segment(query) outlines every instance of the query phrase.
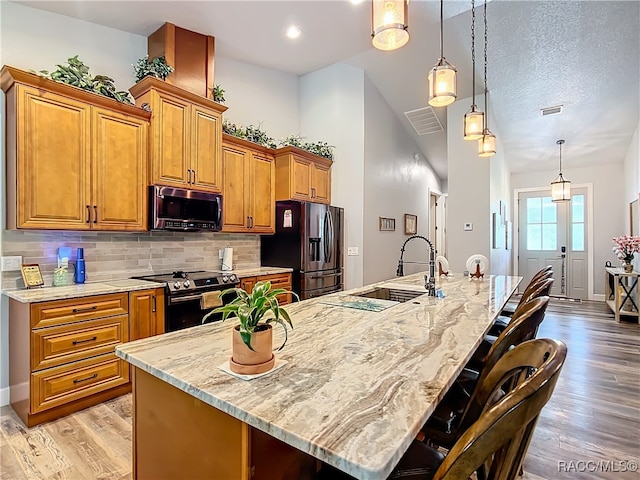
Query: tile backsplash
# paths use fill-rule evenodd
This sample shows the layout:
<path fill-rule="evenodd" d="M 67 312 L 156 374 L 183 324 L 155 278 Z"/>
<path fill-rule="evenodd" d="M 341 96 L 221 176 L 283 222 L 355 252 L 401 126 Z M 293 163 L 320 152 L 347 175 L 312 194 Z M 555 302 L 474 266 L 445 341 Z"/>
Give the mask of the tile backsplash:
<path fill-rule="evenodd" d="M 53 273 L 57 265 L 57 247 L 66 246 L 73 248 L 70 263 L 75 263 L 76 248 L 83 247 L 86 264 L 87 282 L 127 278 L 140 275 L 177 270 L 220 270 L 219 250 L 229 246 L 233 248 L 234 269 L 253 268 L 260 266 L 260 237 L 256 235 L 186 232 L 163 232 L 129 233 L 4 230 L 1 255 L 21 255 L 24 263 L 39 264 L 46 286 L 52 286 Z M 2 272 L 2 289 L 9 289 L 25 287 L 19 271 Z M 69 268 L 67 284 L 72 284 L 73 268 Z"/>

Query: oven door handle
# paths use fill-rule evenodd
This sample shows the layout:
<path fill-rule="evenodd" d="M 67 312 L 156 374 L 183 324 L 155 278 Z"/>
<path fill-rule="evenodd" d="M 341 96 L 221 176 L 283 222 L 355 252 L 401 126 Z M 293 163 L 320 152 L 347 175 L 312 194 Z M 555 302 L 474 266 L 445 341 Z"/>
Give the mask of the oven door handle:
<path fill-rule="evenodd" d="M 196 295 L 191 295 L 175 297 L 170 297 L 169 300 L 169 304 L 175 304 L 182 303 L 190 301 L 197 300 L 199 301 L 202 297 L 202 294 L 198 294 Z"/>

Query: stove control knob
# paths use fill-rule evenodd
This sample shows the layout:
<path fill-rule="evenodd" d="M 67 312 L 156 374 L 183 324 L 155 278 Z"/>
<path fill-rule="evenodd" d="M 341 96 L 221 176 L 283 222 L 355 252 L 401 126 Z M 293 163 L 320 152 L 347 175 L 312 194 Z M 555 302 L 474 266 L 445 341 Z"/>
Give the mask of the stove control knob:
<path fill-rule="evenodd" d="M 180 283 L 176 281 L 173 285 L 174 289 L 178 290 L 179 288 L 180 290 L 181 285 Z"/>
<path fill-rule="evenodd" d="M 184 281 L 183 285 L 185 288 L 189 288 L 190 286 L 190 282 L 188 279 Z"/>
<path fill-rule="evenodd" d="M 228 283 L 229 277 L 227 275 L 223 275 L 222 280 L 222 281 L 226 283 L 227 281 Z"/>
<path fill-rule="evenodd" d="M 237 276 L 234 274 L 233 274 L 229 277 L 229 281 L 232 282 L 237 282 L 238 280 Z"/>

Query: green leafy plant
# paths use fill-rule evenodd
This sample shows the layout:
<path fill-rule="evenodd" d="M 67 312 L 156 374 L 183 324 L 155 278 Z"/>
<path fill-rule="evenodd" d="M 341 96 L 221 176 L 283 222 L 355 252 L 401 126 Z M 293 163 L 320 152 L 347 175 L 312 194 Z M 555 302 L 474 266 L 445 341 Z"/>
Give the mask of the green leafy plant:
<path fill-rule="evenodd" d="M 221 86 L 216 84 L 213 88 L 210 89 L 212 93 L 213 99 L 216 102 L 221 103 L 225 103 L 225 96 L 224 98 L 225 91 Z"/>
<path fill-rule="evenodd" d="M 164 56 L 155 57 L 153 60 L 149 60 L 148 55 L 140 59 L 133 65 L 137 83 L 147 76 L 151 76 L 165 80 L 168 75 L 175 70 L 172 66 L 168 65 Z"/>
<path fill-rule="evenodd" d="M 129 93 L 125 91 L 117 91 L 114 84 L 114 80 L 110 77 L 103 75 L 92 76 L 89 71 L 89 67 L 80 60 L 77 54 L 67 60 L 67 65 L 57 65 L 57 69 L 50 73 L 46 70 L 40 70 L 38 73 L 42 76 L 58 82 L 67 84 L 111 98 L 123 103 L 133 104 L 130 97 Z"/>
<path fill-rule="evenodd" d="M 325 142 L 320 141 L 316 142 L 307 142 L 303 141 L 302 137 L 297 135 L 290 135 L 282 140 L 280 143 L 281 147 L 291 146 L 303 149 L 313 154 L 326 158 L 333 159 L 333 151 L 334 147 Z"/>
<path fill-rule="evenodd" d="M 221 296 L 232 293 L 236 293 L 236 298 L 227 304 L 216 308 L 203 317 L 202 323 L 206 323 L 210 316 L 217 313 L 223 313 L 222 321 L 230 317 L 237 317 L 241 323 L 239 332 L 243 341 L 248 348 L 252 350 L 251 337 L 256 329 L 260 331 L 261 325 L 267 325 L 271 323 L 276 323 L 282 326 L 285 336 L 284 343 L 276 350 L 281 350 L 286 344 L 288 337 L 288 326 L 293 328 L 289 313 L 280 305 L 276 295 L 291 294 L 300 300 L 296 293 L 280 288 L 272 289 L 269 281 L 260 281 L 255 284 L 250 294 L 240 288 L 233 288 L 222 291 Z M 265 318 L 269 312 L 272 316 Z"/>
<path fill-rule="evenodd" d="M 276 140 L 271 137 L 258 126 L 258 127 L 251 125 L 245 127 L 243 126 L 238 126 L 224 119 L 223 124 L 223 132 L 233 136 L 247 140 L 269 148 L 277 148 Z"/>

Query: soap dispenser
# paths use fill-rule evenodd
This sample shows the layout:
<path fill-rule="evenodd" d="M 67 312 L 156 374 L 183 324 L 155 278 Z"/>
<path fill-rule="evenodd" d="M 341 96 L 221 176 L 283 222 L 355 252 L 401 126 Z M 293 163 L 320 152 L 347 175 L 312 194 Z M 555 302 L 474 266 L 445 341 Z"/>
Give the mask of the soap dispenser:
<path fill-rule="evenodd" d="M 80 284 L 85 283 L 86 277 L 86 269 L 84 255 L 84 248 L 77 248 L 76 261 L 74 277 L 74 282 Z"/>

